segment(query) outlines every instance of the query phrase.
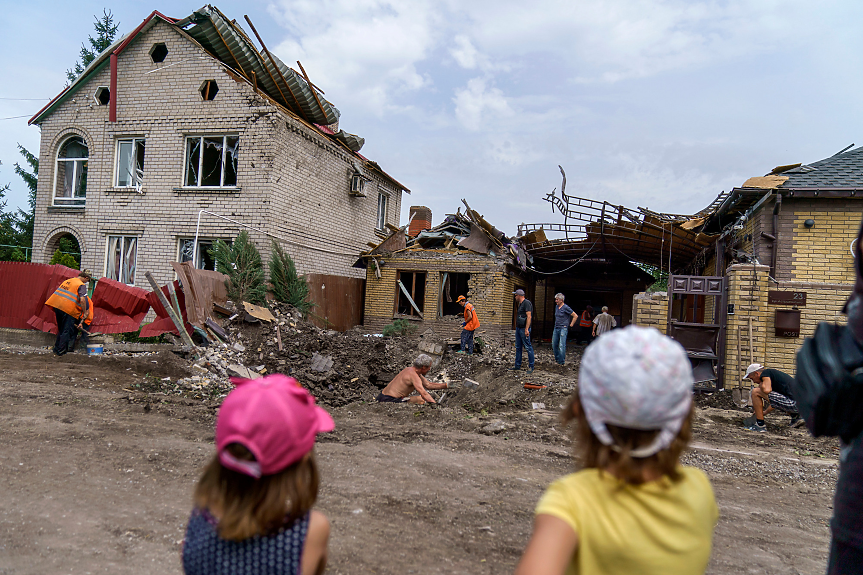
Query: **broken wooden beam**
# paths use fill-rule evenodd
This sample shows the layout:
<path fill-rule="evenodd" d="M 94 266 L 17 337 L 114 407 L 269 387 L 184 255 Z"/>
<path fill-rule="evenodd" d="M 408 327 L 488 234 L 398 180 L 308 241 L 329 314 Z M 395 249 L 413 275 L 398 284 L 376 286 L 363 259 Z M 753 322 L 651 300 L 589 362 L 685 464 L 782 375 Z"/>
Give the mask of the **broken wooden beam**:
<path fill-rule="evenodd" d="M 178 317 L 173 307 L 164 294 L 149 270 L 144 275 L 152 287 L 160 302 L 168 313 L 179 333 L 181 338 L 185 344 L 190 346 L 194 349 L 196 347 L 190 336 L 186 331 L 183 322 L 182 317 Z"/>

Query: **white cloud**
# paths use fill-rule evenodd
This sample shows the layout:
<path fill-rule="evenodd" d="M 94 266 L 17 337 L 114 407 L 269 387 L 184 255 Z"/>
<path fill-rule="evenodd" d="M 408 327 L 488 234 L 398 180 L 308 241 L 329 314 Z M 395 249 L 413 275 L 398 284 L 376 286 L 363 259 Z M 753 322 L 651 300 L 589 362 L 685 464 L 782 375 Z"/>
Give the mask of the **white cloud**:
<path fill-rule="evenodd" d="M 486 86 L 487 81 L 483 78 L 474 78 L 469 80 L 465 88 L 456 90 L 454 99 L 456 118 L 468 129 L 474 131 L 479 130 L 483 124 L 484 116 L 503 117 L 512 116 L 514 113 L 500 89 Z"/>
<path fill-rule="evenodd" d="M 480 55 L 476 48 L 473 45 L 470 39 L 465 35 L 457 35 L 454 39 L 454 46 L 450 48 L 450 53 L 461 67 L 467 69 L 475 69 L 477 66 L 477 60 Z"/>

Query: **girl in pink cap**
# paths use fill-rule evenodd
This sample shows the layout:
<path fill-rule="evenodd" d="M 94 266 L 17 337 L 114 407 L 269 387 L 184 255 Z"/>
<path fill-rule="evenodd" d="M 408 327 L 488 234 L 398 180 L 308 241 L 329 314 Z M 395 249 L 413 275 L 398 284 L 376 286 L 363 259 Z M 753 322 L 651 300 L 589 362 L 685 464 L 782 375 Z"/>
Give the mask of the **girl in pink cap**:
<path fill-rule="evenodd" d="M 557 480 L 547 490 L 537 507 L 533 534 L 516 571 L 516 575 L 633 575 L 703 575 L 710 556 L 713 530 L 719 515 L 710 481 L 701 470 L 679 465 L 679 458 L 691 437 L 693 375 L 689 360 L 682 346 L 654 329 L 632 326 L 608 333 L 587 348 L 580 365 L 578 391 L 563 414 L 566 421 L 577 420 L 576 441 L 582 451 L 583 470 Z"/>
<path fill-rule="evenodd" d="M 317 433 L 333 431 L 334 421 L 295 380 L 279 373 L 256 380 L 232 379 L 237 387 L 225 399 L 220 409 L 216 427 L 216 455 L 204 470 L 194 493 L 195 506 L 188 524 L 182 554 L 184 572 L 188 575 L 310 575 L 322 573 L 326 563 L 329 522 L 323 514 L 312 509 L 318 495 L 319 475 L 312 451 Z"/>

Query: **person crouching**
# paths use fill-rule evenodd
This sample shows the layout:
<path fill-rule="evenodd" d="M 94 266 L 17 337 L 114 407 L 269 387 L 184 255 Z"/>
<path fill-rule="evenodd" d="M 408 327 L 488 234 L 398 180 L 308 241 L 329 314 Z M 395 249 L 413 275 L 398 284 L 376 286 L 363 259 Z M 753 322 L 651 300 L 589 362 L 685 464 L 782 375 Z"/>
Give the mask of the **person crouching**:
<path fill-rule="evenodd" d="M 675 575 L 704 574 L 710 555 L 713 531 L 719 515 L 710 481 L 701 470 L 679 465 L 679 457 L 691 438 L 693 376 L 689 359 L 681 345 L 652 328 L 631 326 L 605 334 L 587 347 L 581 362 L 577 392 L 564 412 L 565 421 L 578 420 L 575 437 L 582 450 L 582 470 L 559 479 L 548 488 L 537 506 L 533 533 L 516 571 L 516 575 L 608 574 Z"/>
<path fill-rule="evenodd" d="M 313 452 L 316 434 L 334 430 L 334 421 L 295 380 L 280 373 L 254 380 L 231 378 L 237 387 L 225 399 L 220 409 L 216 426 L 216 455 L 204 470 L 194 493 L 194 507 L 187 528 L 182 553 L 183 568 L 186 575 L 269 574 L 318 574 L 323 572 L 327 555 L 326 551 L 330 528 L 326 516 L 312 509 L 318 495 L 319 475 Z"/>

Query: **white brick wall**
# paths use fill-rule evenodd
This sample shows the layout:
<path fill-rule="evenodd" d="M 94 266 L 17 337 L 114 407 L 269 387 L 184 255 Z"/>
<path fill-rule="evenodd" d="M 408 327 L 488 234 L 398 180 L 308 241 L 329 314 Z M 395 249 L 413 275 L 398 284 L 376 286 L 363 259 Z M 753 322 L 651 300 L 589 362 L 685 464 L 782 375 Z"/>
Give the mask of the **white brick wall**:
<path fill-rule="evenodd" d="M 60 234 L 73 232 L 82 247 L 81 265 L 100 276 L 105 272 L 107 235 L 139 235 L 136 285 L 149 289 L 143 273 L 150 270 L 162 284 L 173 278 L 170 262 L 178 258 L 178 237 L 193 237 L 199 210 L 211 211 L 315 249 L 286 243 L 281 244 L 295 259 L 299 272 L 364 277 L 364 271 L 350 267 L 369 241 L 379 242 L 374 233 L 378 189 L 390 195 L 387 222 L 399 224 L 401 193 L 391 182 L 362 167 L 361 161 L 330 140 L 289 116 L 226 68 L 183 33 L 161 21 L 134 40 L 118 58 L 117 123 L 108 122 L 109 106 L 98 106 L 92 97 L 99 86 L 110 86 L 110 66 L 106 66 L 41 123 L 40 176 L 37 190 L 33 262 L 48 262 Z M 191 192 L 179 190 L 183 183 L 186 134 L 239 134 L 238 192 Z M 87 199 L 85 209 L 52 207 L 55 160 L 60 144 L 70 135 L 81 135 L 89 147 Z M 146 140 L 143 193 L 113 188 L 117 138 L 142 135 Z M 201 220 L 201 238 L 233 238 L 243 228 L 205 214 Z M 349 179 L 356 166 L 372 181 L 367 184 L 367 198 L 349 196 Z M 148 54 L 152 44 L 164 41 L 169 51 L 164 63 L 154 64 Z M 214 101 L 203 101 L 198 89 L 205 80 L 216 80 L 219 90 Z M 266 262 L 270 257 L 270 240 L 262 233 L 248 230 Z"/>

